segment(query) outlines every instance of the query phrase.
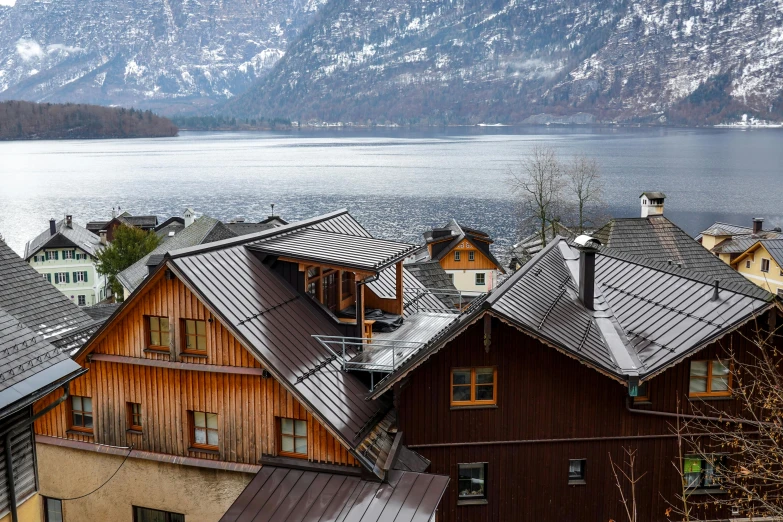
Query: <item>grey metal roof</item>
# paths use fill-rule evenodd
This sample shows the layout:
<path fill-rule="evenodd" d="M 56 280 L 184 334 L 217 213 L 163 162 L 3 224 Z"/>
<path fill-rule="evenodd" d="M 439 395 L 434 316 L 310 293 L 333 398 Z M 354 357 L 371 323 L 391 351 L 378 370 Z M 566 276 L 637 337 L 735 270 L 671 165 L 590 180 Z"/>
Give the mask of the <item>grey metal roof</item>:
<path fill-rule="evenodd" d="M 265 253 L 319 263 L 370 271 L 377 271 L 401 260 L 418 247 L 414 245 L 369 237 L 351 235 L 310 228 L 306 228 L 278 234 L 272 237 L 260 239 L 247 245 L 252 250 Z"/>
<path fill-rule="evenodd" d="M 158 220 L 157 216 L 152 215 L 140 216 L 126 215 L 122 215 L 119 219 L 126 224 L 136 227 L 141 228 L 147 229 L 151 229 L 155 228 L 158 224 Z"/>
<path fill-rule="evenodd" d="M 93 256 L 102 248 L 100 241 L 100 237 L 72 221 L 71 227 L 66 226 L 66 219 L 56 222 L 56 232 L 53 236 L 48 228 L 26 244 L 24 259 L 28 260 L 39 251 L 51 244 L 55 244 L 59 248 L 72 245 L 84 251 Z"/>
<path fill-rule="evenodd" d="M 511 263 L 515 262 L 522 266 L 543 249 L 540 232 L 536 232 L 527 236 L 517 243 L 513 245 L 510 251 Z M 545 235 L 547 244 L 559 235 L 565 237 L 572 237 L 576 235 L 568 228 L 560 224 L 550 225 L 545 228 Z"/>
<path fill-rule="evenodd" d="M 671 261 L 672 264 L 703 274 L 713 279 L 719 279 L 725 285 L 733 284 L 739 286 L 746 286 L 752 292 L 754 285 L 714 255 L 664 216 L 651 216 L 647 218 L 614 219 L 592 235 L 604 245 L 616 251 L 643 258 L 649 261 L 665 264 Z"/>
<path fill-rule="evenodd" d="M 422 310 L 441 310 L 455 307 L 453 302 L 455 298 L 447 294 L 438 293 L 447 290 L 436 289 L 437 294 L 433 294 L 433 289 L 428 288 L 408 270 L 409 264 L 404 264 L 403 269 L 403 305 L 405 317 Z M 390 266 L 379 273 L 378 278 L 374 281 L 367 283 L 367 287 L 380 298 L 387 299 L 396 299 L 396 266 Z M 432 262 L 442 271 L 444 271 L 437 262 Z M 451 284 L 449 278 L 449 283 L 453 289 L 456 296 L 457 290 Z"/>
<path fill-rule="evenodd" d="M 778 266 L 783 268 L 783 239 L 774 239 L 772 240 L 762 240 L 761 243 L 770 254 L 775 261 L 778 265 Z"/>
<path fill-rule="evenodd" d="M 432 519 L 449 482 L 449 477 L 396 470 L 390 472 L 389 482 L 376 482 L 364 480 L 358 477 L 319 472 L 264 466 L 237 499 L 222 518 L 220 522 L 323 522 L 328 521 L 361 522 L 428 522 Z"/>
<path fill-rule="evenodd" d="M 690 270 L 656 263 L 604 247 L 596 256 L 595 293 L 595 311 L 588 310 L 578 298 L 579 272 L 579 251 L 561 238 L 556 239 L 479 304 L 440 333 L 430 343 L 395 372 L 381 381 L 370 396 L 374 397 L 384 392 L 393 382 L 419 364 L 482 315 L 489 312 L 548 344 L 608 374 L 622 379 L 636 375 L 644 379 L 662 371 L 748 321 L 772 306 L 774 297 L 768 292 L 748 292 L 746 286 L 733 289 L 720 286 L 718 300 L 713 300 L 714 285 L 709 277 Z"/>
<path fill-rule="evenodd" d="M 0 307 L 15 317 L 37 335 L 48 339 L 66 334 L 92 324 L 93 320 L 23 260 L 4 242 L 0 239 Z"/>
<path fill-rule="evenodd" d="M 259 223 L 237 222 L 233 223 L 229 222 L 223 224 L 237 236 L 251 234 L 271 229 L 276 227 L 276 225 L 271 223 Z"/>
<path fill-rule="evenodd" d="M 151 252 L 120 273 L 117 278 L 124 288 L 130 291 L 135 290 L 149 274 L 147 263 L 151 256 L 162 255 L 174 250 L 213 242 L 235 237 L 233 233 L 226 228 L 217 220 L 208 216 L 202 216 L 194 220 L 191 225 L 177 233 L 166 241 L 162 243 Z"/>
<path fill-rule="evenodd" d="M 389 407 L 384 401 L 364 401 L 367 388 L 354 374 L 343 372 L 339 363 L 312 335 L 340 335 L 336 325 L 321 314 L 304 298 L 242 245 L 218 250 L 174 258 L 169 261 L 172 270 L 181 275 L 194 291 L 221 319 L 276 378 L 283 383 L 309 410 L 335 433 L 348 448 L 355 448 L 361 441 L 362 433 L 381 417 Z"/>
<path fill-rule="evenodd" d="M 664 193 L 660 192 L 644 192 L 640 194 L 640 197 L 645 196 L 650 199 L 665 199 L 666 197 Z"/>

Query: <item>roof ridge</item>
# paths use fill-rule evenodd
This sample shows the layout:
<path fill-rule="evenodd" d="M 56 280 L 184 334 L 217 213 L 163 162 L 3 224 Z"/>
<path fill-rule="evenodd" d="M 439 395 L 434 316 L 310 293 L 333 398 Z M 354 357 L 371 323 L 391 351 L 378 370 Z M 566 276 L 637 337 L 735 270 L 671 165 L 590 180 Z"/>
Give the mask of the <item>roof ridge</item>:
<path fill-rule="evenodd" d="M 545 256 L 554 246 L 564 240 L 563 236 L 557 235 L 529 261 L 492 291 L 487 296 L 484 302 L 489 304 L 490 306 L 507 292 L 511 288 Z"/>

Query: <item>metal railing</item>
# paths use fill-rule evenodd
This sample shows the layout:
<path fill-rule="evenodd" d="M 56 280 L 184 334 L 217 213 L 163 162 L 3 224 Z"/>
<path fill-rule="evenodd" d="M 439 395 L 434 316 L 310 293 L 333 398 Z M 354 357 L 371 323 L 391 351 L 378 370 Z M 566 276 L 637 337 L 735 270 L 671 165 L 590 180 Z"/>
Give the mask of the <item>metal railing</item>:
<path fill-rule="evenodd" d="M 373 372 L 393 372 L 401 364 L 425 345 L 425 342 L 398 340 L 387 340 L 375 338 L 366 338 L 316 335 L 312 335 L 315 339 L 327 349 L 340 363 L 344 371 L 351 370 L 361 370 Z"/>
<path fill-rule="evenodd" d="M 442 290 L 422 288 L 415 288 L 413 289 L 403 289 L 404 300 L 407 302 L 404 307 L 406 311 L 413 309 L 414 313 L 424 312 L 460 313 L 464 304 L 468 301 L 463 298 L 463 292 L 458 290 Z M 453 301 L 456 306 L 450 307 L 444 303 L 444 298 Z M 427 301 L 426 296 L 432 296 L 438 304 L 434 306 L 431 299 Z"/>

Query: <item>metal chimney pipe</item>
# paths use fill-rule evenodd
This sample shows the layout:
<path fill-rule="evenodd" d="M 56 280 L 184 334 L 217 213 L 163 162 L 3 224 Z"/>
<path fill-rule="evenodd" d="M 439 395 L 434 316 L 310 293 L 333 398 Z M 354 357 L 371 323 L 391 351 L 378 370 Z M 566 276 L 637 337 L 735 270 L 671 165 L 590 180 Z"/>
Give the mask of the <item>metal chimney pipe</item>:
<path fill-rule="evenodd" d="M 711 300 L 714 301 L 718 301 L 720 297 L 719 295 L 720 291 L 720 289 L 719 285 L 720 281 L 719 279 L 715 279 L 714 282 L 714 287 L 713 294 Z"/>
<path fill-rule="evenodd" d="M 51 218 L 49 222 L 49 226 L 50 236 L 54 236 L 56 233 L 56 222 L 54 218 Z"/>
<path fill-rule="evenodd" d="M 579 267 L 579 299 L 588 310 L 594 311 L 595 283 L 595 255 L 600 245 L 599 241 L 587 235 L 581 235 L 574 240 L 577 245 L 580 252 Z"/>
<path fill-rule="evenodd" d="M 764 219 L 762 218 L 754 218 L 753 221 L 753 234 L 758 234 L 762 231 L 762 227 Z"/>

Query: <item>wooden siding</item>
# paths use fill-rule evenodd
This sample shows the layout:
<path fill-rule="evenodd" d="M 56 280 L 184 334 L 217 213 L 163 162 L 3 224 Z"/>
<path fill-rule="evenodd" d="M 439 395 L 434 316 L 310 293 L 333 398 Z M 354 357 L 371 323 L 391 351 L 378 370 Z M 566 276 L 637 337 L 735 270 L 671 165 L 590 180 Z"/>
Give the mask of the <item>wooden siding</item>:
<path fill-rule="evenodd" d="M 439 510 L 441 521 L 571 521 L 622 520 L 624 516 L 609 464 L 609 452 L 615 460 L 622 460 L 623 447 L 638 449 L 637 472 L 649 474 L 640 482 L 639 521 L 664 521 L 668 500 L 674 502 L 680 481 L 672 466 L 677 446 L 669 425 L 674 419 L 629 412 L 626 408 L 627 388 L 593 369 L 494 319 L 489 354 L 483 348 L 483 324 L 475 324 L 396 386 L 399 428 L 405 433 L 405 443 L 433 462 L 429 472 L 446 474 L 452 478 Z M 450 406 L 450 376 L 452 367 L 497 366 L 497 407 L 458 408 Z M 689 364 L 686 360 L 650 381 L 651 403 L 632 407 L 676 413 L 678 396 L 684 409 L 695 413 L 702 401 L 688 401 Z M 488 462 L 487 505 L 457 506 L 457 463 Z M 587 459 L 587 485 L 568 486 L 568 459 Z M 747 357 L 747 342 L 738 334 L 725 337 L 722 344 L 733 349 L 742 357 Z M 738 411 L 738 403 L 725 399 L 709 403 L 726 411 Z M 694 360 L 714 358 L 722 349 L 712 346 L 695 355 Z M 459 445 L 490 441 L 518 441 L 501 445 Z M 426 448 L 427 444 L 455 444 L 448 447 Z M 594 440 L 546 442 L 552 439 L 586 439 Z"/>
<path fill-rule="evenodd" d="M 77 361 L 91 371 L 71 383 L 71 394 L 93 398 L 94 436 L 69 431 L 70 403 L 65 403 L 36 422 L 36 433 L 95 443 L 119 446 L 133 445 L 136 449 L 175 455 L 252 464 L 260 463 L 264 454 L 276 455 L 276 417 L 288 417 L 308 421 L 308 458 L 313 461 L 356 466 L 355 458 L 273 377 L 175 369 L 96 360 L 90 362 L 84 354 Z M 148 290 L 134 301 L 95 342 L 92 353 L 117 355 L 140 359 L 170 360 L 207 365 L 260 368 L 259 363 L 179 280 L 167 280 L 162 271 Z M 218 414 L 219 430 L 219 454 L 189 450 L 190 438 L 188 411 L 204 411 Z M 179 353 L 181 344 L 179 320 L 185 318 L 207 320 L 207 357 L 194 357 Z M 144 318 L 147 314 L 169 317 L 172 328 L 172 354 L 145 352 L 146 342 Z M 142 404 L 142 434 L 128 433 L 127 402 Z M 56 393 L 37 403 L 38 411 L 57 399 Z"/>
<path fill-rule="evenodd" d="M 499 268 L 467 239 L 461 242 L 441 259 L 440 263 L 443 269 L 448 270 L 493 270 Z M 475 257 L 474 261 L 468 261 L 468 251 L 475 251 Z M 460 251 L 460 261 L 454 261 L 454 251 Z"/>

